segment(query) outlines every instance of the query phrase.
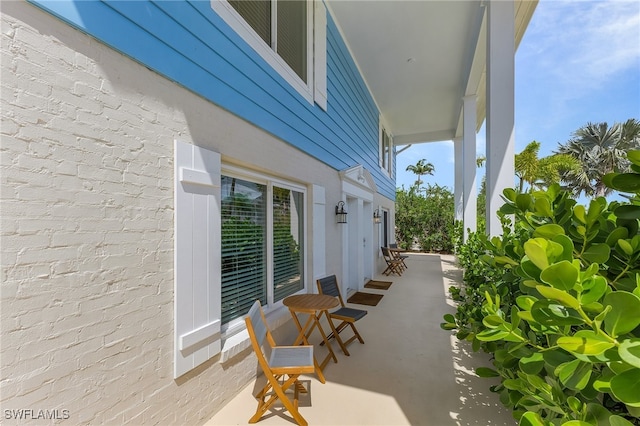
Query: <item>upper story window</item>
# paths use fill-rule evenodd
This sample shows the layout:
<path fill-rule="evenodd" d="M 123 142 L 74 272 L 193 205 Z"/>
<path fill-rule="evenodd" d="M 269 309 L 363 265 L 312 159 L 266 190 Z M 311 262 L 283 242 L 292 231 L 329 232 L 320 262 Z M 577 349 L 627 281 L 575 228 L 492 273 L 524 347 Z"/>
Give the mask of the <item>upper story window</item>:
<path fill-rule="evenodd" d="M 306 0 L 287 0 L 283 1 L 269 0 L 229 0 L 229 3 L 265 43 L 306 83 L 308 82 L 307 67 L 308 43 L 308 35 L 307 30 L 308 24 Z"/>
<path fill-rule="evenodd" d="M 322 1 L 304 0 L 211 0 L 212 8 L 268 63 L 293 87 L 310 102 L 315 102 L 326 110 L 326 10 Z"/>
<path fill-rule="evenodd" d="M 390 176 L 392 172 L 393 147 L 393 143 L 391 135 L 387 131 L 384 127 L 380 127 L 380 165 Z"/>

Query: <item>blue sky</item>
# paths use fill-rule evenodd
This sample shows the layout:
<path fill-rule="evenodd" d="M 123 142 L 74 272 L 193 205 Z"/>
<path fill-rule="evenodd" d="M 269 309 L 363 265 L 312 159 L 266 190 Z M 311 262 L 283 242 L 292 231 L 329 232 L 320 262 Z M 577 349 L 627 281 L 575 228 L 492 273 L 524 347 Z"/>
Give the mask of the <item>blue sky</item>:
<path fill-rule="evenodd" d="M 573 132 L 589 122 L 606 122 L 610 125 L 632 118 L 640 119 L 640 2 L 636 0 L 587 1 L 583 0 L 540 0 L 528 28 L 516 54 L 516 77 L 515 152 L 520 152 L 533 139 L 541 143 L 540 156 L 550 155 L 557 146 L 571 138 Z M 452 141 L 414 145 L 397 156 L 397 186 L 407 188 L 415 182 L 416 175 L 406 171 L 406 167 L 423 158 L 435 165 L 435 175 L 422 178 L 427 183 L 445 186 L 454 191 L 454 151 Z M 477 135 L 478 155 L 485 155 L 485 126 Z M 484 174 L 484 169 L 478 169 L 478 183 Z"/>

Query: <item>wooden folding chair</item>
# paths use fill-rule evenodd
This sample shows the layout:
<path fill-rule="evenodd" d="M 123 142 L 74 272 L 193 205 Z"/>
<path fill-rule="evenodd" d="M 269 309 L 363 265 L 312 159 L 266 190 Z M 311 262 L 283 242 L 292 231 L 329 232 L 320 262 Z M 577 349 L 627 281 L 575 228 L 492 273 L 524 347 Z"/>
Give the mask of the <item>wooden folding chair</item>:
<path fill-rule="evenodd" d="M 267 385 L 255 396 L 258 400 L 258 406 L 255 414 L 250 418 L 249 423 L 256 423 L 276 401 L 280 400 L 284 407 L 291 414 L 298 425 L 307 426 L 307 422 L 298 411 L 298 392 L 307 392 L 298 380 L 299 375 L 315 372 L 313 353 L 313 346 L 308 345 L 302 346 L 277 346 L 268 328 L 266 320 L 259 301 L 256 301 L 245 319 L 246 324 L 253 348 L 257 356 L 259 364 L 267 379 Z M 293 385 L 294 396 L 292 402 L 285 392 Z"/>
<path fill-rule="evenodd" d="M 402 264 L 401 260 L 395 259 L 387 247 L 381 247 L 384 259 L 387 265 L 386 269 L 382 273 L 387 276 L 393 273 L 397 274 L 397 275 L 401 276 L 403 271 Z"/>
<path fill-rule="evenodd" d="M 353 308 L 346 307 L 338 287 L 337 279 L 335 275 L 331 275 L 317 280 L 317 284 L 320 295 L 321 294 L 337 297 L 340 303 L 340 308 L 331 312 L 326 311 L 332 332 L 327 339 L 334 337 L 340 346 L 345 355 L 350 356 L 346 346 L 357 339 L 364 345 L 364 341 L 355 326 L 355 322 L 367 315 L 367 311 Z M 349 326 L 353 331 L 354 335 L 345 341 L 340 338 L 339 333 Z M 336 320 L 341 321 L 336 328 L 332 320 Z"/>
<path fill-rule="evenodd" d="M 391 243 L 393 244 L 389 244 L 389 246 L 391 253 L 394 257 L 396 260 L 400 260 L 402 265 L 403 269 L 407 269 L 408 267 L 405 262 L 405 259 L 408 259 L 409 256 L 401 254 L 401 251 L 395 243 Z"/>

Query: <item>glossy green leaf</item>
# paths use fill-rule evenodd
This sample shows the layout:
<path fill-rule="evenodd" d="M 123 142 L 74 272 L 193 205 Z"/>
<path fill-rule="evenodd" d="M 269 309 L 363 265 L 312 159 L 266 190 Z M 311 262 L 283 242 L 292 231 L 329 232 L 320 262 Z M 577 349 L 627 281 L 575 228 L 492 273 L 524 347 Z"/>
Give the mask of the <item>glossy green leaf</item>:
<path fill-rule="evenodd" d="M 528 322 L 531 323 L 535 322 L 535 321 L 530 311 L 520 311 L 519 310 L 518 315 L 520 319 Z"/>
<path fill-rule="evenodd" d="M 617 399 L 626 404 L 633 407 L 640 407 L 640 369 L 631 369 L 614 376 L 611 380 L 611 392 Z"/>
<path fill-rule="evenodd" d="M 575 360 L 562 364 L 555 369 L 555 373 L 558 377 L 563 385 L 570 389 L 579 391 L 585 388 L 589 381 L 592 370 L 592 364 L 576 359 Z"/>
<path fill-rule="evenodd" d="M 634 294 L 624 291 L 615 291 L 606 295 L 603 300 L 604 307 L 611 306 L 611 310 L 604 318 L 604 326 L 607 333 L 614 337 L 630 332 L 640 324 L 640 298 Z"/>
<path fill-rule="evenodd" d="M 549 262 L 547 256 L 547 251 L 548 241 L 544 239 L 539 238 L 531 239 L 524 243 L 524 249 L 526 254 L 528 258 L 535 266 L 541 270 L 545 269 L 549 266 Z"/>
<path fill-rule="evenodd" d="M 622 341 L 618 349 L 618 352 L 623 361 L 637 368 L 640 368 L 640 338 L 634 338 Z"/>
<path fill-rule="evenodd" d="M 595 263 L 605 263 L 609 259 L 610 253 L 610 248 L 607 244 L 601 243 L 596 243 L 590 245 L 582 254 L 583 258 L 590 262 Z"/>
<path fill-rule="evenodd" d="M 454 315 L 450 314 L 445 314 L 443 317 L 443 319 L 447 322 L 451 323 L 455 323 L 455 319 Z"/>
<path fill-rule="evenodd" d="M 622 250 L 622 252 L 628 256 L 630 256 L 633 254 L 634 250 L 630 243 L 628 241 L 621 239 L 620 238 L 617 242 L 617 246 Z"/>
<path fill-rule="evenodd" d="M 580 302 L 585 305 L 595 302 L 601 299 L 607 291 L 608 286 L 605 278 L 599 275 L 590 278 L 586 280 L 582 283 L 583 287 L 582 293 L 580 295 Z"/>
<path fill-rule="evenodd" d="M 574 396 L 569 396 L 567 399 L 567 403 L 572 412 L 577 414 L 581 413 L 581 412 L 583 408 L 583 404 L 579 399 Z"/>
<path fill-rule="evenodd" d="M 594 426 L 589 423 L 579 420 L 572 420 L 562 423 L 562 426 Z"/>
<path fill-rule="evenodd" d="M 598 264 L 591 264 L 583 271 L 581 271 L 580 279 L 583 281 L 588 279 L 592 277 L 598 273 L 600 268 Z"/>
<path fill-rule="evenodd" d="M 536 198 L 534 205 L 535 211 L 538 216 L 545 217 L 552 217 L 553 213 L 550 202 L 545 198 Z"/>
<path fill-rule="evenodd" d="M 538 299 L 532 296 L 526 295 L 521 295 L 523 296 L 518 296 L 516 299 L 516 303 L 521 309 L 529 311 L 533 305 Z"/>
<path fill-rule="evenodd" d="M 520 369 L 527 374 L 538 374 L 542 369 L 544 365 L 544 359 L 542 353 L 538 352 L 534 352 L 532 355 L 519 359 L 519 365 Z"/>
<path fill-rule="evenodd" d="M 489 315 L 484 317 L 482 321 L 485 326 L 489 328 L 495 328 L 500 326 L 504 324 L 505 323 L 504 319 L 497 315 Z"/>
<path fill-rule="evenodd" d="M 607 186 L 608 186 L 619 191 L 626 192 L 635 193 L 640 192 L 640 175 L 636 173 L 611 173 L 613 174 L 604 175 L 607 177 L 606 182 Z"/>
<path fill-rule="evenodd" d="M 503 190 L 503 194 L 507 200 L 514 202 L 516 200 L 517 192 L 512 188 L 506 188 Z"/>
<path fill-rule="evenodd" d="M 476 339 L 487 342 L 502 340 L 509 335 L 508 331 L 501 330 L 497 328 L 487 329 L 483 331 L 476 335 Z"/>
<path fill-rule="evenodd" d="M 546 426 L 550 425 L 550 423 L 542 419 L 538 413 L 532 411 L 528 411 L 521 417 L 519 422 L 519 426 Z"/>
<path fill-rule="evenodd" d="M 611 378 L 615 376 L 614 372 L 608 368 L 605 368 L 601 373 L 596 379 L 593 384 L 594 389 L 599 392 L 606 393 L 610 393 L 610 382 Z"/>
<path fill-rule="evenodd" d="M 533 204 L 533 199 L 531 195 L 527 193 L 523 194 L 517 194 L 515 202 L 518 208 L 522 211 L 526 211 L 530 209 L 530 208 Z"/>
<path fill-rule="evenodd" d="M 563 350 L 556 348 L 542 352 L 544 360 L 550 366 L 555 368 L 562 364 L 570 361 L 576 358 L 573 355 L 569 354 Z"/>
<path fill-rule="evenodd" d="M 522 260 L 520 266 L 523 273 L 528 277 L 539 282 L 541 270 L 530 260 L 528 256 L 525 255 Z"/>
<path fill-rule="evenodd" d="M 609 425 L 612 426 L 635 426 L 630 422 L 624 418 L 618 415 L 611 415 L 609 418 Z"/>
<path fill-rule="evenodd" d="M 564 228 L 556 224 L 546 224 L 536 228 L 533 233 L 533 237 L 540 237 L 548 239 L 552 239 L 559 235 L 564 235 Z"/>
<path fill-rule="evenodd" d="M 501 375 L 495 370 L 490 368 L 484 367 L 480 367 L 475 370 L 476 374 L 480 377 L 487 378 L 494 377 L 498 377 Z"/>
<path fill-rule="evenodd" d="M 615 344 L 609 341 L 604 337 L 591 330 L 582 330 L 571 336 L 563 336 L 558 338 L 557 343 L 560 347 L 570 352 L 585 355 L 599 355 L 603 353 L 607 350 L 615 346 Z"/>
<path fill-rule="evenodd" d="M 579 204 L 574 207 L 573 212 L 575 219 L 577 219 L 580 223 L 585 224 L 586 224 L 586 210 L 584 206 L 580 204 Z"/>
<path fill-rule="evenodd" d="M 560 290 L 571 290 L 575 285 L 579 275 L 579 269 L 576 269 L 571 262 L 565 260 L 553 264 L 542 270 L 540 278 L 544 282 Z"/>
<path fill-rule="evenodd" d="M 593 225 L 597 220 L 600 215 L 606 206 L 606 201 L 601 197 L 591 200 L 589 204 L 589 208 L 587 212 L 586 219 L 586 224 L 589 226 Z"/>
<path fill-rule="evenodd" d="M 519 379 L 507 379 L 503 381 L 503 385 L 508 389 L 513 390 L 522 390 L 524 387 L 524 383 Z"/>
<path fill-rule="evenodd" d="M 640 150 L 629 150 L 626 154 L 628 159 L 632 164 L 636 165 L 640 165 Z"/>
<path fill-rule="evenodd" d="M 566 306 L 577 310 L 580 306 L 578 300 L 565 291 L 556 288 L 539 285 L 535 287 L 543 297 L 557 301 Z"/>
<path fill-rule="evenodd" d="M 538 300 L 532 307 L 531 313 L 536 322 L 546 326 L 558 326 L 583 324 L 584 320 L 580 316 L 576 310 L 564 306 L 552 300 Z"/>
<path fill-rule="evenodd" d="M 608 420 L 610 415 L 611 417 L 611 412 L 604 407 L 598 403 L 591 402 L 587 404 L 586 413 L 586 421 L 590 422 L 594 425 L 604 425 Z"/>
<path fill-rule="evenodd" d="M 565 260 L 570 261 L 573 259 L 573 254 L 574 246 L 573 242 L 569 236 L 565 235 L 556 235 L 552 240 L 552 241 L 561 245 L 562 247 L 562 252 L 561 256 L 557 257 L 556 260 L 557 261 Z"/>
<path fill-rule="evenodd" d="M 520 264 L 519 263 L 512 259 L 506 256 L 495 256 L 494 259 L 496 263 L 502 265 L 506 264 L 514 266 L 518 266 Z"/>
<path fill-rule="evenodd" d="M 623 227 L 618 227 L 612 231 L 607 237 L 606 242 L 610 247 L 613 247 L 619 239 L 624 239 L 628 238 L 629 233 L 627 228 Z"/>
<path fill-rule="evenodd" d="M 634 205 L 621 205 L 615 209 L 614 213 L 618 218 L 623 219 L 630 219 L 635 220 L 640 219 L 640 206 Z"/>

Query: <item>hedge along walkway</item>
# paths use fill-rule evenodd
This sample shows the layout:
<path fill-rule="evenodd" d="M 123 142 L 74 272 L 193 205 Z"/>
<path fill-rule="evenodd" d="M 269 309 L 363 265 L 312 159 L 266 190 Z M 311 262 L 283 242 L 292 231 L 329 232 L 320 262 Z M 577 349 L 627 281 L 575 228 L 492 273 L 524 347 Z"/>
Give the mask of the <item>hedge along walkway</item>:
<path fill-rule="evenodd" d="M 303 376 L 304 385 L 310 385 L 310 395 L 300 397 L 300 411 L 310 425 L 426 425 L 435 426 L 458 425 L 513 425 L 517 423 L 489 389 L 496 381 L 475 376 L 475 367 L 490 366 L 486 353 L 472 353 L 470 346 L 440 328 L 443 314 L 454 312 L 453 302 L 448 298 L 448 288 L 461 280 L 462 275 L 453 256 L 445 255 L 409 253 L 408 268 L 401 277 L 393 277 L 393 285 L 387 290 L 366 289 L 385 295 L 377 306 L 352 305 L 368 311 L 368 315 L 356 324 L 365 341 L 364 345 L 354 341 L 349 347 L 350 357 L 344 356 L 336 343 L 332 345 L 338 357 L 338 364 L 330 362 L 325 369 L 326 384 L 321 384 L 314 375 Z M 252 396 L 262 386 L 262 377 L 253 382 L 212 418 L 206 425 L 246 425 L 258 404 Z M 293 425 L 288 414 L 268 414 L 257 424 L 262 425 Z M 316 344 L 315 348 L 321 357 L 324 349 Z M 389 281 L 388 277 L 379 276 L 378 280 Z"/>

